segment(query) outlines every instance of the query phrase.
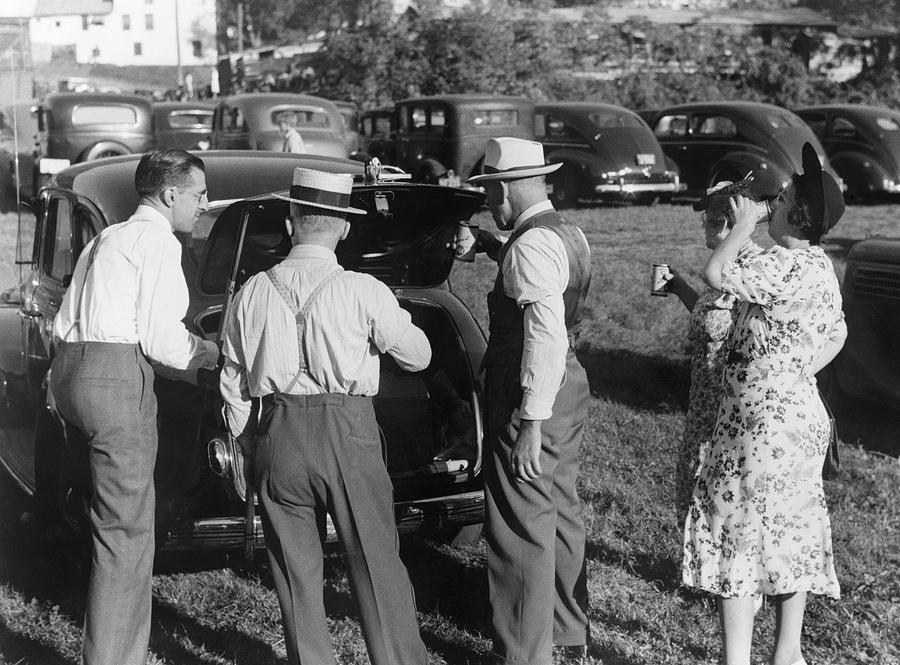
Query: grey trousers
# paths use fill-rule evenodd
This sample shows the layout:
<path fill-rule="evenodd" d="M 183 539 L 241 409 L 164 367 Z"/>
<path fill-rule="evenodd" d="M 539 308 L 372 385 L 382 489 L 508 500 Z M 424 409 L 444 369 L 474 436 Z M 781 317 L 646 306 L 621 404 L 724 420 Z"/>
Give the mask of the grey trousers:
<path fill-rule="evenodd" d="M 288 661 L 292 665 L 327 665 L 335 663 L 323 601 L 323 558 L 322 537 L 327 513 L 331 515 L 350 570 L 351 584 L 359 608 L 363 633 L 372 665 L 425 665 L 428 657 L 419 633 L 414 596 L 407 572 L 399 556 L 399 541 L 394 518 L 392 485 L 381 456 L 381 446 L 371 398 L 329 394 L 306 396 L 277 394 L 263 398 L 260 431 L 254 462 L 254 474 L 262 510 L 264 534 L 282 615 Z"/>
<path fill-rule="evenodd" d="M 89 458 L 93 493 L 90 516 L 93 548 L 83 635 L 82 660 L 83 665 L 145 665 L 150 632 L 155 501 L 153 474 L 157 450 L 156 399 L 153 390 L 153 371 L 137 345 L 91 342 L 62 344 L 52 363 L 51 389 L 62 417 L 84 434 L 90 451 Z"/>
<path fill-rule="evenodd" d="M 488 431 L 485 460 L 487 566 L 493 630 L 493 661 L 505 665 L 551 665 L 553 643 L 564 646 L 585 646 L 588 636 L 588 600 L 585 563 L 585 529 L 580 517 L 580 504 L 576 491 L 578 456 L 589 399 L 589 388 L 584 370 L 570 351 L 565 382 L 560 389 L 553 406 L 553 416 L 542 423 L 541 475 L 535 482 L 519 483 L 510 477 L 509 457 L 519 428 L 517 409 L 521 402 L 519 365 L 487 367 L 487 401 Z"/>

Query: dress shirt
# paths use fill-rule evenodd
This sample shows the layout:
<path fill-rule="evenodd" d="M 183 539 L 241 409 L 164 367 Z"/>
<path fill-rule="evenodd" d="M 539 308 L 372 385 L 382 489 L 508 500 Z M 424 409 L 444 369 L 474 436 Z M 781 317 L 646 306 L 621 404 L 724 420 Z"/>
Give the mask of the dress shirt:
<path fill-rule="evenodd" d="M 65 342 L 93 341 L 141 345 L 142 352 L 152 361 L 177 369 L 213 368 L 219 355 L 216 344 L 189 333 L 182 321 L 189 304 L 188 291 L 181 265 L 181 245 L 175 236 L 170 222 L 158 211 L 148 205 L 140 205 L 127 221 L 109 226 L 88 243 L 80 255 L 72 279 L 53 324 L 53 336 Z M 92 266 L 87 270 L 93 254 Z M 97 252 L 92 251 L 97 242 Z"/>
<path fill-rule="evenodd" d="M 402 309 L 391 290 L 372 276 L 339 268 L 334 252 L 323 246 L 302 244 L 293 247 L 287 258 L 272 270 L 294 299 L 297 308 L 302 308 L 309 295 L 322 279 L 335 270 L 342 271 L 320 293 L 307 313 L 306 340 L 308 367 L 291 389 L 290 394 L 336 393 L 363 396 L 375 395 L 379 389 L 380 365 L 379 352 L 389 353 L 405 371 L 419 371 L 427 367 L 431 359 L 431 347 L 423 331 L 412 324 L 410 314 Z M 248 280 L 234 299 L 225 327 L 223 351 L 225 358 L 220 384 L 230 430 L 235 437 L 243 432 L 250 414 L 251 398 L 285 391 L 297 373 L 301 361 L 295 317 L 268 277 L 260 272 Z"/>
<path fill-rule="evenodd" d="M 305 145 L 301 135 L 297 130 L 292 128 L 286 134 L 283 141 L 282 152 L 299 153 L 306 153 Z"/>
<path fill-rule="evenodd" d="M 566 359 L 569 344 L 565 320 L 565 308 L 563 296 L 569 282 L 569 263 L 564 244 L 557 234 L 546 228 L 533 228 L 522 234 L 507 253 L 502 268 L 505 294 L 516 301 L 524 310 L 524 344 L 520 377 L 523 395 L 519 416 L 524 419 L 544 420 L 550 417 L 557 392 L 565 379 Z M 550 201 L 543 201 L 524 210 L 514 222 L 513 231 L 541 213 L 554 210 Z"/>

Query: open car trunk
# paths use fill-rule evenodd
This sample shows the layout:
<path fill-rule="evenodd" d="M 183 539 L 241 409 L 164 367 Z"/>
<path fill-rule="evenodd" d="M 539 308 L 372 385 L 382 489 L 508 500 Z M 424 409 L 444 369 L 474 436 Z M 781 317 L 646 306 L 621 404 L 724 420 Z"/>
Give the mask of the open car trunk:
<path fill-rule="evenodd" d="M 368 211 L 366 216 L 350 216 L 351 231 L 335 252 L 343 268 L 371 274 L 392 288 L 416 325 L 422 328 L 432 345 L 432 362 L 425 371 L 414 373 L 403 371 L 389 355 L 382 354 L 379 394 L 373 400 L 382 441 L 383 456 L 395 488 L 395 502 L 409 502 L 444 496 L 475 478 L 480 469 L 482 429 L 476 375 L 485 340 L 469 310 L 444 286 L 454 261 L 448 246 L 461 220 L 467 220 L 483 203 L 482 193 L 451 188 L 403 183 L 378 183 L 354 187 L 350 205 Z M 228 308 L 233 296 L 250 277 L 280 262 L 292 248 L 283 223 L 289 212 L 287 202 L 267 197 L 236 202 L 221 212 L 211 230 L 204 248 L 197 286 L 205 296 L 221 294 L 223 306 L 209 309 L 196 316 L 195 323 L 210 339 L 221 335 L 222 310 Z M 236 494 L 243 500 L 247 488 L 240 467 L 243 459 L 228 436 L 235 468 L 231 474 Z"/>

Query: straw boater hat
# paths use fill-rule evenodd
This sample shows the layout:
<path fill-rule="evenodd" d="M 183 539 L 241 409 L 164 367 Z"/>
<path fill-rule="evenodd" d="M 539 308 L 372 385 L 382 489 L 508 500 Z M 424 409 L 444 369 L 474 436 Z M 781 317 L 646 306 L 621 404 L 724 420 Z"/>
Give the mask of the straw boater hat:
<path fill-rule="evenodd" d="M 483 173 L 469 178 L 466 182 L 473 183 L 488 181 L 500 181 L 524 178 L 551 173 L 561 167 L 562 163 L 550 164 L 545 164 L 542 144 L 532 141 L 508 137 L 490 138 L 486 144 L 483 169 Z"/>
<path fill-rule="evenodd" d="M 353 181 L 352 175 L 331 173 L 306 168 L 298 167 L 294 169 L 292 185 L 287 196 L 276 193 L 272 194 L 277 198 L 302 206 L 309 206 L 346 214 L 368 214 L 365 210 L 350 207 L 349 204 Z"/>
<path fill-rule="evenodd" d="M 842 191 L 832 175 L 822 170 L 820 159 L 811 143 L 805 142 L 802 149 L 802 159 L 803 173 L 794 176 L 794 182 L 797 193 L 808 203 L 812 225 L 823 235 L 837 223 L 844 211 L 845 207 Z"/>

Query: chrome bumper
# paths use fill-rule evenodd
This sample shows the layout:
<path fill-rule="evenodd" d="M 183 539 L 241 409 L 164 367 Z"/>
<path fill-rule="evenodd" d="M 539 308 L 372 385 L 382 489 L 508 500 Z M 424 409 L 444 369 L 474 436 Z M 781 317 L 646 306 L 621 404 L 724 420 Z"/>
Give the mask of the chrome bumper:
<path fill-rule="evenodd" d="M 482 522 L 484 513 L 484 491 L 478 490 L 460 494 L 395 504 L 395 515 L 398 532 L 402 535 L 419 532 L 433 532 Z M 181 520 L 168 532 L 160 549 L 167 552 L 216 551 L 239 549 L 243 547 L 245 519 L 241 516 Z M 261 520 L 258 515 L 254 521 L 255 549 L 265 548 Z M 329 516 L 326 527 L 326 543 L 332 544 L 337 543 L 336 532 Z"/>
<path fill-rule="evenodd" d="M 622 183 L 599 184 L 594 186 L 595 193 L 600 194 L 621 194 L 644 193 L 676 193 L 686 189 L 686 184 L 677 182 L 669 183 Z"/>

